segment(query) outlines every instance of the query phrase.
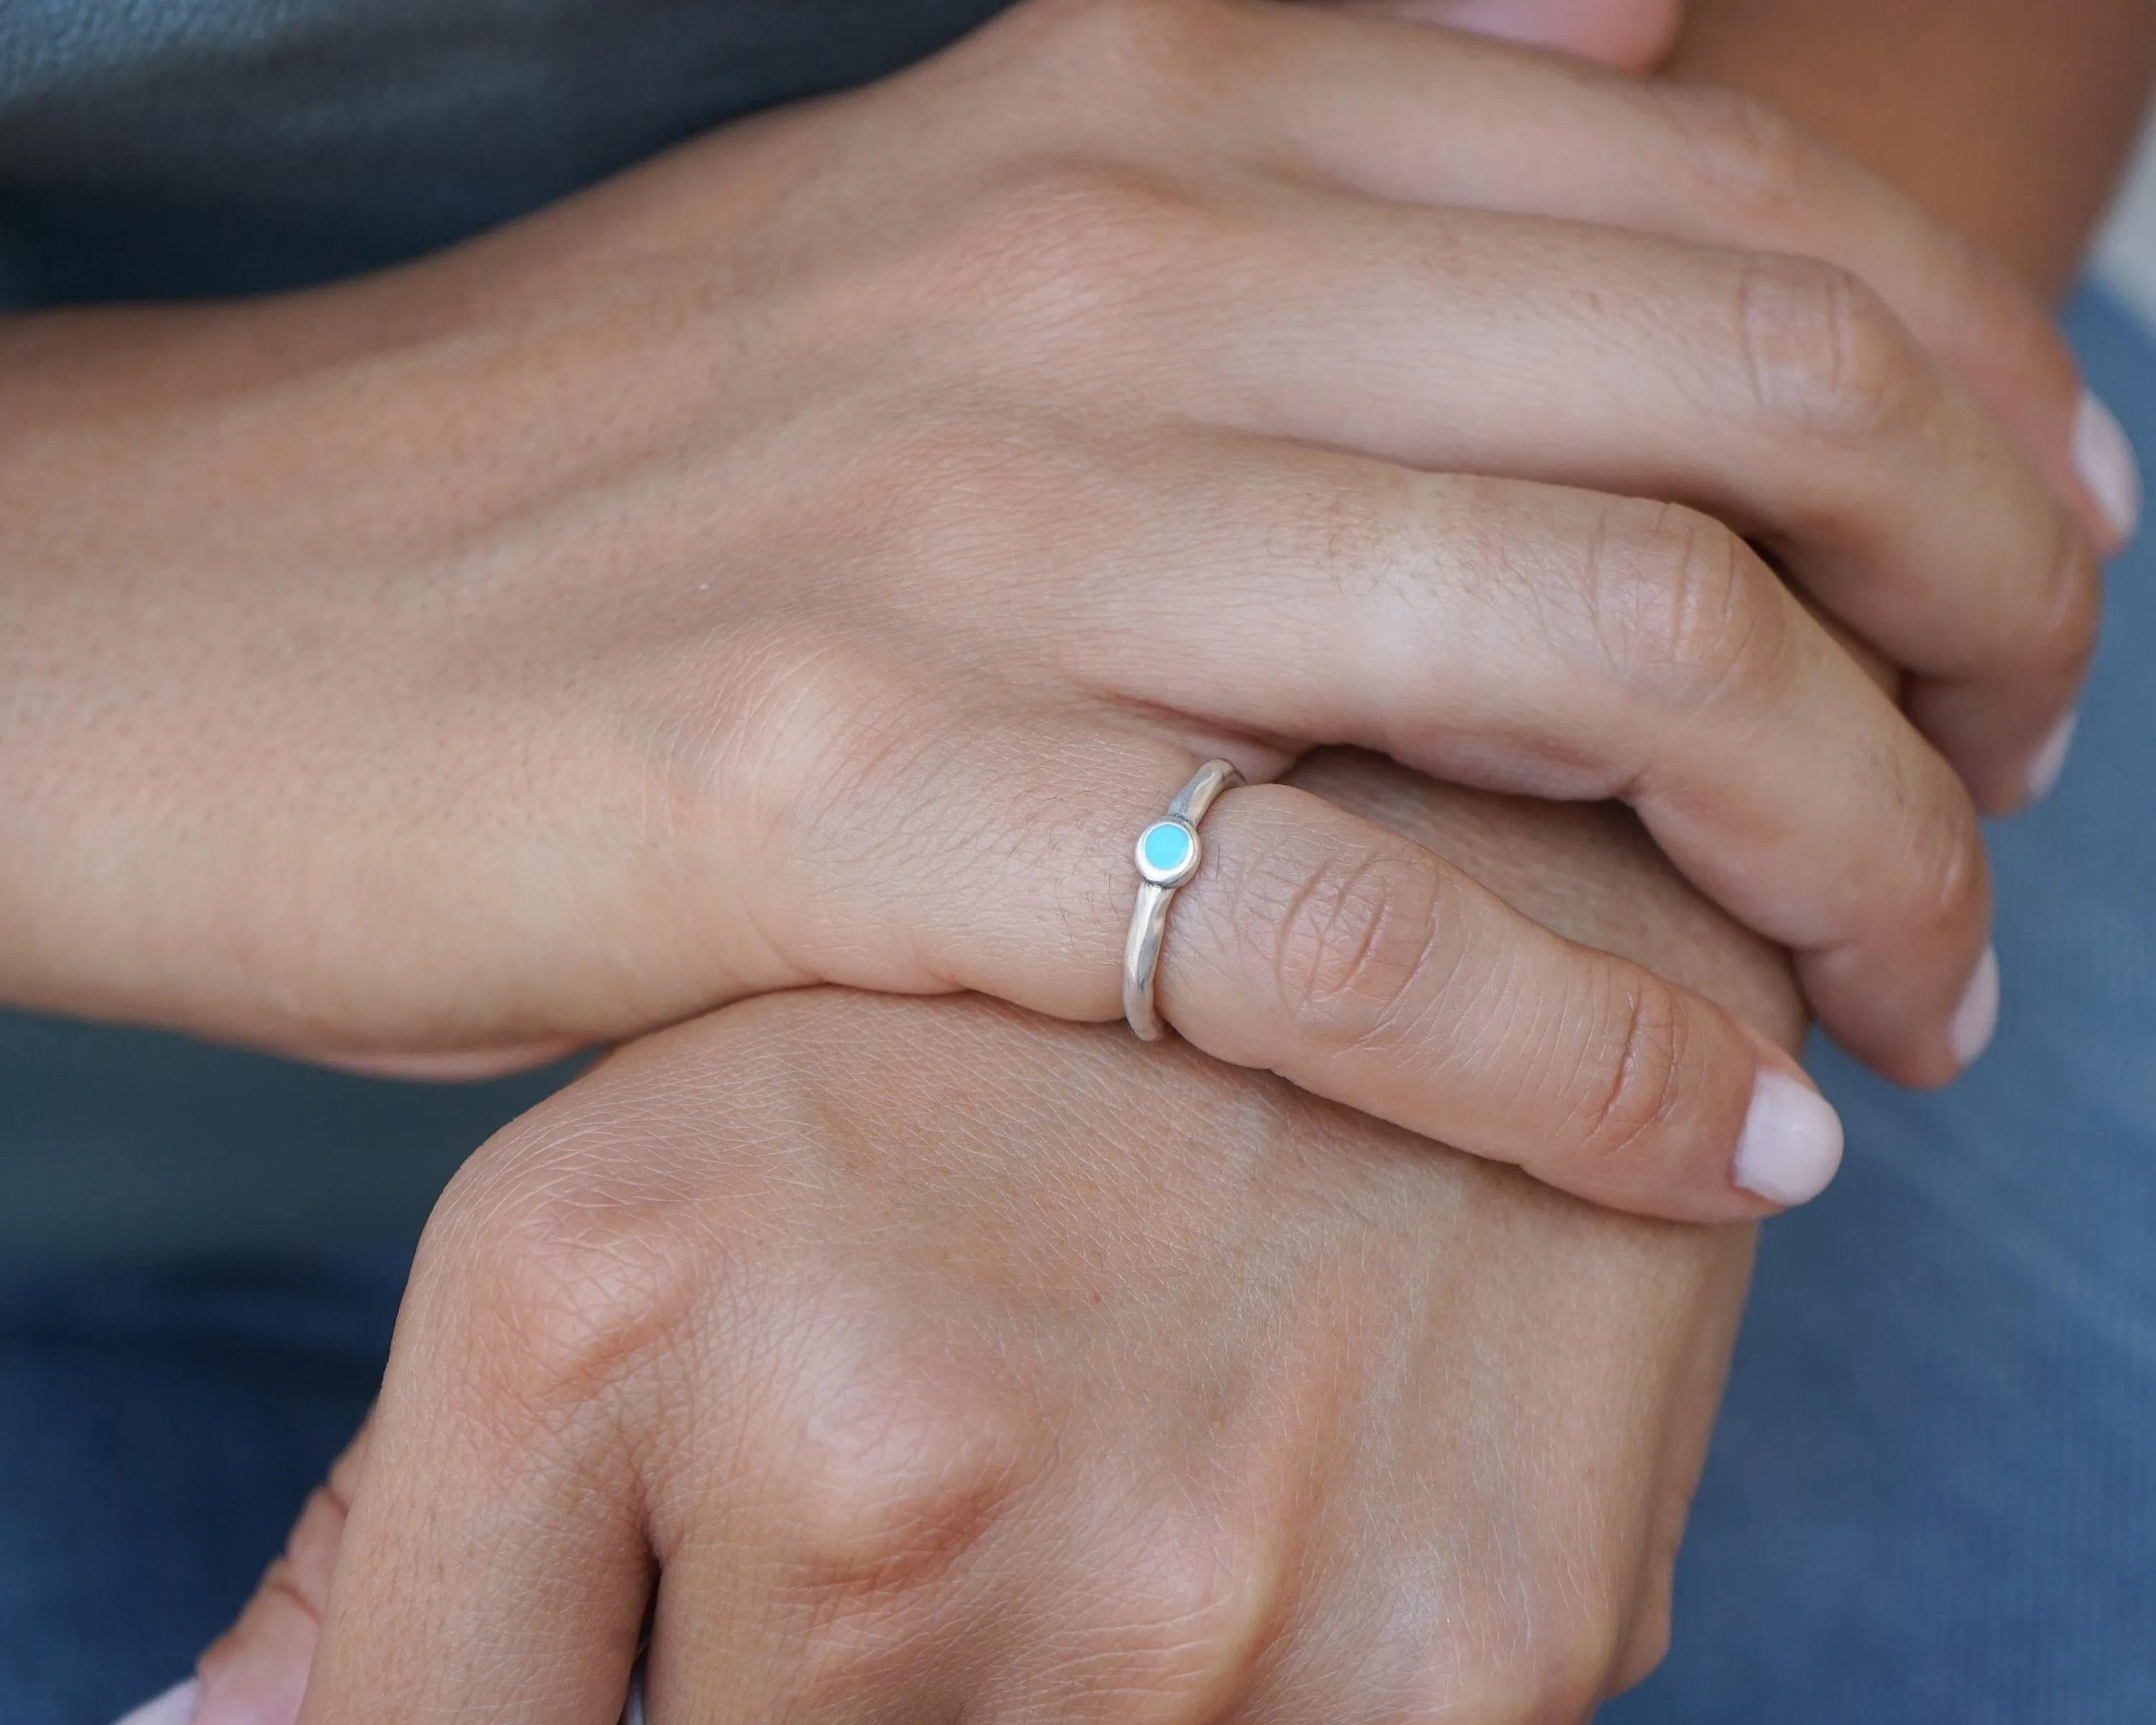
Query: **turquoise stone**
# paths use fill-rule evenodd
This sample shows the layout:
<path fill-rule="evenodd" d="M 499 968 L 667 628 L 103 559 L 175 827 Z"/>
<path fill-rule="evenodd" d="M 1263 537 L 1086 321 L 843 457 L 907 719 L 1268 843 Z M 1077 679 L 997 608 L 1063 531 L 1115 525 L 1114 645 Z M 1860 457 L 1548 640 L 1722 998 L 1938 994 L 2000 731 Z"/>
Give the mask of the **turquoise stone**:
<path fill-rule="evenodd" d="M 1193 836 L 1184 827 L 1173 821 L 1157 822 L 1147 829 L 1142 843 L 1144 858 L 1150 867 L 1163 875 L 1173 874 L 1187 865 L 1192 855 L 1194 845 Z"/>

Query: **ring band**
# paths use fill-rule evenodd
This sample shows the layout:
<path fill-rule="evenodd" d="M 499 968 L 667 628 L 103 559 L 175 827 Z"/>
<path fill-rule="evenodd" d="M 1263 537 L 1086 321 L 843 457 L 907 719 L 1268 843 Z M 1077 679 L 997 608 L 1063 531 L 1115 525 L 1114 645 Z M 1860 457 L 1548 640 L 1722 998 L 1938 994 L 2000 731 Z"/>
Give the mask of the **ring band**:
<path fill-rule="evenodd" d="M 1208 762 L 1172 800 L 1166 816 L 1148 824 L 1138 835 L 1132 853 L 1141 882 L 1125 942 L 1122 975 L 1124 1014 L 1132 1030 L 1143 1041 L 1162 1040 L 1166 1029 L 1155 1005 L 1155 983 L 1170 905 L 1178 890 L 1197 874 L 1204 853 L 1197 829 L 1219 795 L 1245 783 L 1242 773 L 1230 762 L 1217 759 Z"/>

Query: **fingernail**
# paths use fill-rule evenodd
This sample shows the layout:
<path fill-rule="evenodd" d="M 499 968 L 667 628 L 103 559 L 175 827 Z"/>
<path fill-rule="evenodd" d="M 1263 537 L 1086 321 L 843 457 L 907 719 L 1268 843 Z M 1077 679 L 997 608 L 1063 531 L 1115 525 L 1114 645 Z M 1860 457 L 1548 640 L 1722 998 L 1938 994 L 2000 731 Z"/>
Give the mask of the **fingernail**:
<path fill-rule="evenodd" d="M 1955 1059 L 1964 1069 L 1974 1062 L 1989 1046 L 1997 1026 L 2000 995 L 1999 967 L 1994 947 L 1988 945 L 1949 1022 L 1949 1046 Z"/>
<path fill-rule="evenodd" d="M 2044 799 L 2056 786 L 2064 769 L 2077 724 L 2077 712 L 2071 711 L 2060 720 L 2031 759 L 2027 782 L 2030 801 Z"/>
<path fill-rule="evenodd" d="M 2134 449 L 2116 416 L 2092 392 L 2082 391 L 2074 434 L 2074 458 L 2083 482 L 2102 510 L 2121 542 L 2131 538 L 2138 527 L 2143 500 L 2138 461 Z"/>
<path fill-rule="evenodd" d="M 116 1725 L 191 1725 L 198 1710 L 200 1695 L 199 1681 L 191 1677 L 126 1715 Z"/>
<path fill-rule="evenodd" d="M 1806 1203 L 1823 1191 L 1835 1176 L 1842 1158 L 1844 1134 L 1839 1114 L 1820 1093 L 1798 1077 L 1763 1066 L 1758 1074 L 1748 1116 L 1734 1160 L 1733 1176 L 1738 1185 L 1776 1204 L 1789 1206 Z"/>

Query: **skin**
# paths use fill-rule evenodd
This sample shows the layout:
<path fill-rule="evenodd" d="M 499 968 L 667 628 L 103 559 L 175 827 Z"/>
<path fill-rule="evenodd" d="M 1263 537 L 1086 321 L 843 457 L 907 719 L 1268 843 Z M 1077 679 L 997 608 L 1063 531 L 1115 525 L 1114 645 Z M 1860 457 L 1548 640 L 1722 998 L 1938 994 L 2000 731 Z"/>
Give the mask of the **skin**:
<path fill-rule="evenodd" d="M 545 1245 L 541 1261 L 574 1266 L 585 1240 L 581 1217 L 595 1216 L 631 1239 L 650 1219 L 620 1185 L 623 1164 L 593 1149 L 614 1143 L 635 1151 L 627 1166 L 660 1169 L 654 1204 L 679 1212 L 716 1194 L 721 1200 L 698 1226 L 777 1266 L 797 1297 L 837 1286 L 880 1309 L 879 1276 L 896 1275 L 912 1293 L 922 1284 L 904 1251 L 870 1251 L 869 1269 L 818 1256 L 834 1218 L 872 1217 L 870 1243 L 901 1233 L 887 1224 L 907 1200 L 916 1164 L 894 1181 L 890 1158 L 899 1149 L 934 1167 L 938 1155 L 1009 1167 L 1009 1137 L 983 1137 L 980 1094 L 992 1094 L 1014 1110 L 1005 1124 L 1053 1119 L 1058 1129 L 1028 1147 L 1050 1157 L 991 1195 L 960 1182 L 972 1212 L 942 1206 L 915 1219 L 931 1240 L 951 1242 L 929 1273 L 929 1286 L 1009 1285 L 1014 1255 L 1024 1259 L 1018 1284 L 1066 1297 L 1104 1268 L 1116 1286 L 1134 1272 L 1115 1257 L 1117 1243 L 1096 1231 L 1059 1232 L 1054 1215 L 1065 1182 L 1103 1202 L 1160 1192 L 1162 1168 L 1204 1179 L 1222 1167 L 1295 1169 L 1287 1212 L 1321 1235 L 1340 1218 L 1331 1209 L 1344 1193 L 1382 1190 L 1383 1216 L 1415 1219 L 1411 1247 L 1396 1232 L 1358 1214 L 1344 1233 L 1325 1235 L 1341 1263 L 1376 1271 L 1373 1281 L 1396 1293 L 1424 1286 L 1434 1260 L 1466 1257 L 1477 1295 L 1466 1308 L 1420 1324 L 1370 1283 L 1350 1287 L 1342 1307 L 1353 1313 L 1339 1336 L 1383 1334 L 1438 1350 L 1414 1356 L 1448 1376 L 1444 1403 L 1455 1416 L 1416 1431 L 1416 1477 L 1443 1507 L 1434 1522 L 1407 1524 L 1419 1538 L 1389 1539 L 1353 1514 L 1313 1517 L 1314 1542 L 1328 1553 L 1376 1559 L 1387 1575 L 1430 1583 L 1432 1553 L 1481 1558 L 1450 1568 L 1421 1596 L 1438 1601 L 1404 1644 L 1416 1656 L 1381 1666 L 1396 1682 L 1376 1703 L 1395 1718 L 1401 1696 L 1434 1707 L 1441 1690 L 1445 1718 L 1573 1717 L 1593 1693 L 1650 1665 L 1663 1632 L 1668 1555 L 1695 1469 L 1741 1286 L 1744 1230 L 1671 1230 L 1608 1215 L 1589 1215 L 1500 1173 L 1407 1144 L 1367 1123 L 1283 1094 L 1261 1079 L 1236 1081 L 1245 1096 L 1261 1097 L 1255 1123 L 1240 1106 L 1217 1117 L 1224 1078 L 1204 1068 L 1180 1070 L 1165 1086 L 1152 1055 L 1115 1040 L 1028 1029 L 1015 1055 L 1009 1024 L 983 1008 L 898 1008 L 835 993 L 721 1014 L 614 1062 L 541 1118 L 489 1150 L 430 1236 L 426 1276 L 402 1337 L 385 1420 L 401 1424 L 403 1471 L 358 1447 L 302 1520 L 291 1552 L 234 1634 L 204 1661 L 221 1718 L 290 1717 L 342 1532 L 346 1503 L 372 1475 L 374 1483 L 362 1506 L 362 1527 L 395 1521 L 398 1502 L 422 1495 L 392 1482 L 428 1478 L 427 1463 L 453 1474 L 463 1459 L 445 1437 L 472 1409 L 455 1409 L 447 1386 L 489 1379 L 491 1368 L 442 1373 L 441 1359 L 466 1363 L 461 1321 L 476 1312 L 502 1318 L 528 1338 L 532 1308 L 487 1291 L 485 1268 L 522 1274 L 526 1229 Z M 1467 868 L 1521 906 L 1585 942 L 1626 949 L 1790 1037 L 1799 1027 L 1794 997 L 1772 954 L 1703 907 L 1623 824 L 1583 812 L 1502 803 L 1417 782 L 1380 763 L 1340 757 L 1312 762 L 1301 781 L 1318 793 L 1403 830 Z M 1235 1637 L 1197 1637 L 1197 1652 L 1144 1633 L 1144 1613 L 1116 1615 L 1106 1630 L 1081 1605 L 1074 1622 L 1105 1651 L 1109 1671 L 1249 1679 L 1236 1717 L 1307 1717 L 1293 1704 L 1296 1681 L 1324 1684 L 1327 1717 L 1359 1717 L 1331 1704 L 1341 1692 L 1338 1651 L 1302 1635 L 1265 1642 L 1262 1658 Z M 865 1620 L 896 1626 L 879 1649 L 877 1677 L 905 1670 L 940 1698 L 973 1683 L 998 1699 L 971 1717 L 1033 1717 L 1009 1703 L 1012 1673 L 1027 1671 L 1007 1641 L 955 1675 L 905 1622 L 906 1606 L 963 1625 L 977 1607 L 957 1583 L 875 1590 Z M 439 1620 L 418 1620 L 401 1596 L 417 1571 L 390 1565 L 398 1582 L 364 1608 L 364 1583 L 341 1582 L 338 1611 L 412 1631 L 412 1638 L 354 1636 L 342 1677 L 356 1697 L 388 1671 L 415 1707 L 441 1702 L 442 1671 L 430 1676 L 417 1649 Z M 1133 1234 L 1154 1227 L 1198 1266 L 1162 1296 L 1180 1308 L 1221 1269 L 1209 1249 L 1230 1218 L 1278 1223 L 1276 1184 L 1250 1208 L 1209 1191 L 1191 1204 L 1189 1185 L 1176 1178 Z M 838 1504 L 846 1512 L 818 1523 L 851 1541 L 888 1536 L 892 1504 L 917 1507 L 906 1481 L 849 1475 L 834 1497 L 830 1476 L 808 1464 L 779 1467 L 771 1498 Z M 831 1654 L 819 1672 L 842 1692 L 860 1680 L 861 1643 L 799 1635 L 803 1617 L 814 1615 L 802 1597 L 767 1621 L 770 1633 L 726 1649 L 728 1676 L 792 1660 L 809 1645 Z M 708 1626 L 676 1627 L 663 1607 L 657 1655 L 661 1706 L 702 1696 L 713 1717 L 732 1717 Z M 805 1243 L 788 1229 L 747 1224 L 724 1199 L 796 1160 L 816 1173 L 823 1226 Z M 644 1321 L 655 1305 L 648 1296 L 619 1301 L 585 1364 L 635 1358 L 650 1384 L 710 1384 L 670 1358 L 666 1345 L 650 1346 Z M 1183 1135 L 1174 1151 L 1124 1168 L 1122 1181 L 1100 1180 L 1099 1158 L 1127 1153 L 1133 1141 L 1127 1115 L 1114 1116 L 1087 1138 L 1087 1112 L 1108 1094 L 1151 1105 Z M 1050 1539 L 1047 1568 L 1076 1583 L 1066 1597 L 1097 1603 L 1105 1551 L 1111 1587 L 1132 1580 L 1132 1560 L 1122 1546 Z M 627 1656 L 620 1611 L 612 1645 L 570 1661 L 583 1711 L 558 1716 L 598 1718 Z M 1215 1504 L 1219 1477 L 1201 1471 L 1194 1482 L 1186 1468 L 1194 1445 L 1173 1445 L 1173 1463 L 1145 1450 L 1142 1434 L 1109 1455 L 1147 1455 L 1138 1476 L 1194 1488 L 1180 1502 Z M 998 1526 L 1029 1524 L 1027 1517 L 958 1518 L 952 1569 L 993 1577 Z M 979 1068 L 984 1082 L 961 1096 L 936 1096 L 916 1055 L 925 1041 L 956 1065 Z M 798 1108 L 770 1127 L 770 1101 L 723 1076 L 746 1068 L 777 1077 L 788 1096 L 814 1098 L 805 1122 Z M 1076 1381 L 1095 1411 L 1113 1406 L 1116 1391 L 1070 1369 L 1070 1355 L 1040 1379 L 1051 1397 Z M 1292 1406 L 1310 1360 L 1250 1348 L 1286 1390 L 1269 1407 Z M 1595 1415 L 1553 1446 L 1522 1410 L 1558 1406 Z M 1235 1427 L 1258 1440 L 1237 1454 L 1296 1454 L 1281 1424 L 1260 1418 Z M 1325 1397 L 1351 1427 L 1368 1412 L 1336 1366 L 1323 1374 Z M 1511 1453 L 1516 1464 L 1494 1495 L 1476 1489 L 1478 1453 Z M 833 1070 L 833 1062 L 801 1057 L 802 1047 L 844 1046 L 864 1053 L 860 1071 Z M 1291 1588 L 1283 1609 L 1324 1620 L 1322 1588 Z M 531 1400 L 565 1393 L 560 1373 L 543 1370 L 517 1379 Z M 559 1662 L 522 1667 L 540 1673 L 526 1701 L 545 1705 L 562 1671 Z M 1040 1255 L 1060 1271 L 1043 1283 L 1014 1241 L 1057 1245 Z M 435 1605 L 467 1630 L 473 1614 L 454 1589 Z M 968 1476 L 963 1445 L 929 1472 L 938 1478 Z M 1584 1473 L 1609 1488 L 1584 1502 L 1568 1486 Z M 341 1702 L 319 1686 L 315 1717 L 342 1717 Z M 541 1546 L 564 1533 L 543 1512 L 531 1518 Z M 1242 1287 L 1258 1260 L 1226 1266 L 1229 1286 Z M 1371 1623 L 1373 1601 L 1354 1601 L 1345 1621 Z M 1300 1160 L 1309 1144 L 1323 1145 L 1322 1173 Z M 963 1337 L 995 1302 L 965 1308 Z M 1662 1448 L 1631 1440 L 1645 1418 Z M 1201 1409 L 1204 1429 L 1217 1433 L 1220 1404 Z M 716 1424 L 732 1433 L 750 1422 L 728 1411 Z M 1074 1167 L 1053 1158 L 1081 1142 L 1084 1153 Z M 1286 1254 L 1290 1285 L 1311 1260 Z M 814 1684 L 793 1692 L 812 1717 Z M 1397 1516 L 1398 1496 L 1377 1495 L 1383 1515 Z M 1194 1142 L 1200 1147 L 1194 1173 L 1180 1165 Z M 1097 1319 L 1096 1335 L 1113 1335 L 1117 1317 Z M 1626 1560 L 1644 1548 L 1648 1560 L 1630 1574 Z M 1283 1117 L 1293 1121 L 1282 1144 L 1272 1134 Z M 1583 1465 L 1589 1454 L 1608 1461 L 1606 1471 Z M 522 1357 L 498 1363 L 513 1378 Z M 350 1717 L 385 1717 L 350 1703 Z M 905 1053 L 879 1051 L 880 1041 L 902 1044 Z M 387 1667 L 369 1666 L 367 1657 L 387 1657 Z"/>
<path fill-rule="evenodd" d="M 2041 309 L 1995 266 L 1854 163 L 1727 100 L 1399 20 L 1230 0 L 1031 0 L 945 55 L 876 87 L 731 127 L 525 223 L 398 273 L 263 305 L 54 316 L 0 341 L 0 501 L 12 527 L 0 628 L 11 746 L 0 753 L 0 990 L 14 1001 L 362 1057 L 505 1054 L 628 1036 L 750 994 L 823 982 L 900 993 L 973 990 L 1078 1022 L 1114 1019 L 1133 835 L 1209 754 L 1271 779 L 1312 744 L 1356 743 L 1455 782 L 1552 797 L 1626 799 L 1683 872 L 1743 922 L 1794 951 L 1809 1000 L 1853 1050 L 1911 1082 L 1958 1072 L 1952 1026 L 1984 953 L 1990 902 L 1976 809 L 2011 806 L 2072 698 L 2094 636 L 2102 522 L 2070 454 L 2079 380 Z M 1557 937 L 1431 851 L 1278 783 L 1224 798 L 1160 978 L 1165 1015 L 1196 1047 L 1610 1204 L 1697 1221 L 1768 1214 L 1732 1163 L 1765 1072 L 1796 1072 L 1732 1016 L 1656 971 Z M 1771 205 L 1736 190 L 1768 158 L 1789 182 Z M 1898 706 L 1851 639 L 1907 678 Z"/>
<path fill-rule="evenodd" d="M 1337 1720 L 1570 1720 L 1652 1666 L 1666 1639 L 1670 1564 L 1704 1450 L 1750 1258 L 1750 1232 L 1620 1219 L 1187 1049 L 1021 1018 L 983 1002 L 907 1003 L 826 989 L 743 1004 L 626 1050 L 480 1153 L 431 1222 L 380 1407 L 238 1626 L 204 1661 L 203 1725 L 289 1725 L 321 1637 L 302 1720 L 609 1721 L 619 1706 L 649 1586 L 660 1581 L 649 1686 L 654 1718 L 716 1722 L 956 1717 L 988 1720 L 1223 1719 Z M 1623 815 L 1440 788 L 1368 756 L 1327 754 L 1297 769 L 1302 786 L 1435 846 L 1569 934 L 1653 959 L 1792 1045 L 1803 1020 L 1785 959 L 1701 901 Z"/>

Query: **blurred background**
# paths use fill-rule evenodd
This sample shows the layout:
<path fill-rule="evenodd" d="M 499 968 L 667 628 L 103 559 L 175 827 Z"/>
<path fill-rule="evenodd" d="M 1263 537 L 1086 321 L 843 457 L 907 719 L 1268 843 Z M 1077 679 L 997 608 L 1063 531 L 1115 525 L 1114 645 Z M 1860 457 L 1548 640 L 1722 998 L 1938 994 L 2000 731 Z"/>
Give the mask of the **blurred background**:
<path fill-rule="evenodd" d="M 2145 325 L 2156 331 L 2156 125 L 2152 125 L 2095 250 L 2092 271 L 2097 282 L 2123 301 Z"/>

